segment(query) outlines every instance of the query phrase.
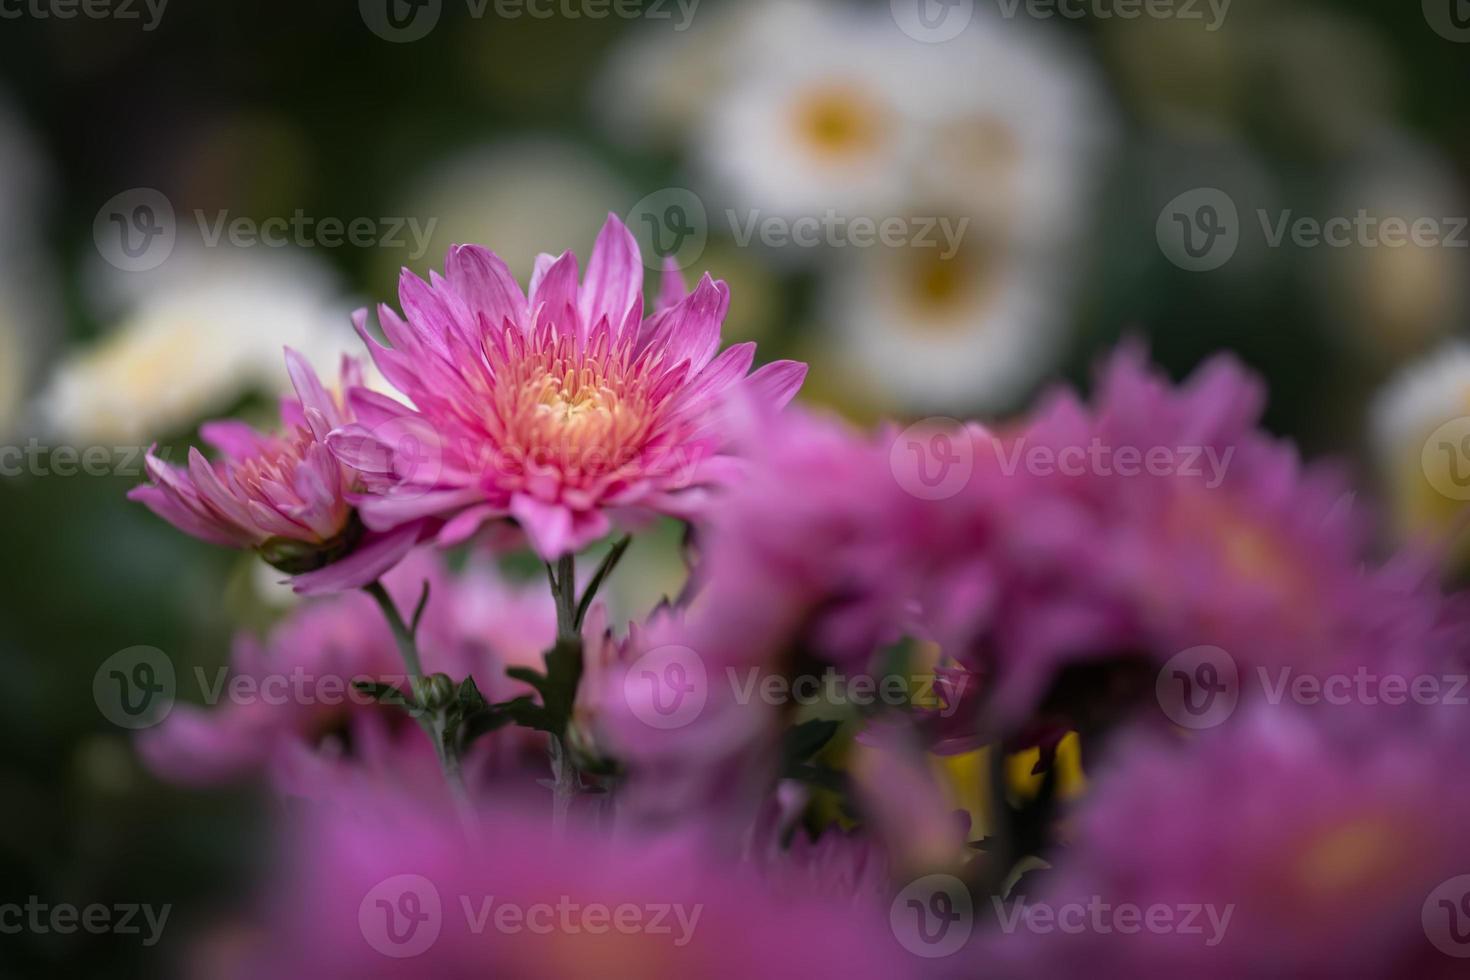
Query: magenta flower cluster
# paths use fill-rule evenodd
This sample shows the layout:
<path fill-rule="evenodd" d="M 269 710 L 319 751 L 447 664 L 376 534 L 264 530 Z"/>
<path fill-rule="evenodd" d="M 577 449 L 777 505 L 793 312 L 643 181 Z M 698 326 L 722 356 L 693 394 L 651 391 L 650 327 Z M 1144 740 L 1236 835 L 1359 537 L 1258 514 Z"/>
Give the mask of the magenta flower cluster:
<path fill-rule="evenodd" d="M 1470 802 L 1457 751 L 1470 737 L 1470 607 L 1440 585 L 1432 546 L 1389 557 L 1375 551 L 1374 523 L 1339 470 L 1311 463 L 1261 429 L 1264 389 L 1236 360 L 1222 356 L 1175 385 L 1127 345 L 1102 364 L 1091 400 L 1061 389 L 1004 425 L 937 421 L 865 432 L 790 403 L 806 366 L 778 360 L 753 371 L 754 344 L 719 345 L 730 290 L 706 276 L 691 291 L 669 270 L 646 317 L 639 247 L 617 219 L 608 220 L 583 274 L 574 255 L 542 256 L 526 291 L 492 251 L 460 245 L 428 282 L 404 272 L 400 313 L 380 307 L 381 344 L 361 313 L 356 326 L 395 398 L 368 387 L 352 363 L 332 391 L 293 353 L 280 433 L 219 421 L 201 431 L 220 459 L 194 451 L 182 470 L 150 457 L 150 483 L 132 495 L 183 531 L 216 544 L 256 551 L 309 597 L 263 638 L 242 635 L 214 706 L 178 708 L 137 746 L 159 776 L 192 785 L 254 778 L 293 799 L 283 855 L 219 975 L 606 977 L 1461 977 L 1470 953 Z M 654 609 L 627 612 L 599 595 L 633 540 L 655 520 L 684 524 L 686 584 Z M 506 556 L 523 545 L 540 560 L 530 582 Z"/>

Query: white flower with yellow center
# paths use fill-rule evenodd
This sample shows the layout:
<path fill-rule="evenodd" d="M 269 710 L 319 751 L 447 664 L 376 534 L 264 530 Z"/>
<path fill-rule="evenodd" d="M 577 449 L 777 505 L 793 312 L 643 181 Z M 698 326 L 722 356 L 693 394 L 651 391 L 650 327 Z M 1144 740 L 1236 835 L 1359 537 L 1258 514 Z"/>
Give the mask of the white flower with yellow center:
<path fill-rule="evenodd" d="M 990 237 L 1048 246 L 1075 241 L 1087 228 L 1114 135 L 1111 107 L 1098 95 L 1100 84 L 1091 65 L 1050 31 L 977 15 L 962 35 L 928 55 L 923 65 L 912 72 L 910 84 L 926 92 L 920 106 L 923 141 L 916 158 L 914 196 L 973 216 Z"/>
<path fill-rule="evenodd" d="M 954 414 L 969 411 L 992 413 L 1015 407 L 1053 363 L 1065 340 L 1068 314 L 1064 270 L 1014 247 L 986 240 L 970 227 L 951 256 L 945 246 L 853 249 L 829 283 L 824 318 L 832 352 L 854 376 L 871 384 L 882 399 L 898 411 Z"/>
<path fill-rule="evenodd" d="M 770 5 L 750 23 L 739 45 L 740 55 L 733 76 L 705 117 L 698 158 L 721 207 L 789 218 L 834 212 L 880 218 L 902 205 L 909 189 L 921 103 L 929 96 L 908 71 L 922 53 L 917 44 L 901 33 L 885 11 L 852 10 L 816 1 Z"/>

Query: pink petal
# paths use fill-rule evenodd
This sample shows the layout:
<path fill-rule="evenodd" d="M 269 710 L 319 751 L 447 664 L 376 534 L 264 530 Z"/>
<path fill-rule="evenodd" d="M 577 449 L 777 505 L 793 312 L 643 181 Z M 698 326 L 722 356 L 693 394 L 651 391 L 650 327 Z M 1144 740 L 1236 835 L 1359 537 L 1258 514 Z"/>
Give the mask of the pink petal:
<path fill-rule="evenodd" d="M 305 595 L 318 595 L 358 588 L 372 583 L 399 563 L 427 532 L 429 526 L 424 522 L 403 525 L 388 533 L 369 533 L 350 555 L 319 570 L 296 576 L 292 580 L 294 592 Z"/>
<path fill-rule="evenodd" d="M 446 524 L 435 539 L 439 546 L 447 548 L 460 544 L 472 537 L 486 521 L 505 516 L 505 511 L 487 504 L 483 504 L 471 507 L 461 512 Z"/>
<path fill-rule="evenodd" d="M 288 374 L 302 406 L 306 418 L 310 424 L 314 413 L 321 420 L 330 422 L 338 418 L 339 412 L 336 404 L 319 379 L 316 373 L 300 354 L 289 348 L 285 348 L 285 356 Z M 312 430 L 317 439 L 323 439 L 332 426 L 327 425 L 320 432 L 314 425 Z"/>
<path fill-rule="evenodd" d="M 525 320 L 528 300 L 503 260 L 493 252 L 477 245 L 460 245 L 452 248 L 446 266 L 446 274 L 450 283 L 465 301 L 473 313 L 481 315 L 497 330 L 505 320 L 519 324 Z"/>
<path fill-rule="evenodd" d="M 409 491 L 390 492 L 386 494 L 355 498 L 362 521 L 371 530 L 386 531 L 426 517 L 444 517 L 458 512 L 461 508 L 484 501 L 484 494 L 477 486 L 423 492 Z"/>
<path fill-rule="evenodd" d="M 560 336 L 584 337 L 579 331 L 579 319 L 576 313 L 578 292 L 578 263 L 575 255 L 570 252 L 565 252 L 544 270 L 541 278 L 533 283 L 530 304 L 533 310 L 540 310 L 539 317 L 552 323 Z"/>
<path fill-rule="evenodd" d="M 200 428 L 200 435 L 206 443 L 230 459 L 239 460 L 255 456 L 269 447 L 269 438 L 246 423 L 236 420 L 218 420 L 205 423 Z"/>
<path fill-rule="evenodd" d="M 700 370 L 707 364 L 718 348 L 721 328 L 729 303 L 729 290 L 724 282 L 715 282 L 706 274 L 692 293 L 676 306 L 654 315 L 646 326 L 648 348 L 654 353 L 662 352 L 668 364 L 677 364 L 688 359 L 693 370 Z"/>
<path fill-rule="evenodd" d="M 643 269 L 638 245 L 633 236 L 616 215 L 610 214 L 594 246 L 578 298 L 578 311 L 582 324 L 595 325 L 605 316 L 611 325 L 621 327 L 634 300 L 642 293 Z"/>
<path fill-rule="evenodd" d="M 510 512 L 524 530 L 534 550 L 545 560 L 553 561 L 568 553 L 572 526 L 572 513 L 564 506 L 542 502 L 523 494 L 514 494 L 511 501 Z"/>
<path fill-rule="evenodd" d="M 159 517 L 185 533 L 209 543 L 225 547 L 238 548 L 248 546 L 251 542 L 231 529 L 217 523 L 209 521 L 182 504 L 175 496 L 156 486 L 143 485 L 131 489 L 126 496 L 130 500 L 141 503 Z"/>
<path fill-rule="evenodd" d="M 151 772 L 165 779 L 195 786 L 218 784 L 247 775 L 264 763 L 273 746 L 261 714 L 238 707 L 206 711 L 194 705 L 180 704 L 175 707 L 160 726 L 139 733 L 134 741 L 140 757 Z"/>
<path fill-rule="evenodd" d="M 786 406 L 795 396 L 805 379 L 808 368 L 804 363 L 781 359 L 770 363 L 757 370 L 744 380 L 743 387 L 759 404 L 778 409 Z"/>

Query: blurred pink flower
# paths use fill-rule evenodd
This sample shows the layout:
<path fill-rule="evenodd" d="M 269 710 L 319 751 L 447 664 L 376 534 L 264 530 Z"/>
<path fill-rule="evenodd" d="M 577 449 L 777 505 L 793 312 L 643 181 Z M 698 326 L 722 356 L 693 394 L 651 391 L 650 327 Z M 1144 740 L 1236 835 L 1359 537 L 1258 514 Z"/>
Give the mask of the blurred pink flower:
<path fill-rule="evenodd" d="M 725 484 L 735 468 L 721 411 L 727 397 L 740 396 L 773 407 L 791 400 L 805 375 L 805 365 L 781 360 L 750 373 L 755 344 L 737 344 L 716 356 L 730 291 L 707 276 L 686 297 L 674 271 L 667 272 L 659 311 L 643 319 L 643 269 L 637 244 L 620 220 L 610 215 L 579 286 L 576 256 L 540 256 L 526 296 L 497 255 L 479 246 L 456 246 L 447 257 L 445 275 L 432 274 L 428 283 L 405 271 L 399 286 L 406 319 L 380 305 L 379 320 L 392 348 L 377 345 L 366 332 L 366 310 L 355 319 L 383 375 L 411 401 L 413 408 L 358 388 L 350 397 L 359 421 L 334 431 L 328 442 L 344 461 L 390 484 L 359 500 L 366 526 L 383 532 L 429 517 L 451 518 L 438 537 L 443 545 L 463 541 L 491 518 L 514 517 L 543 559 L 575 552 L 609 531 L 612 517 L 632 519 L 654 513 L 689 516 L 700 512 L 709 488 Z"/>
<path fill-rule="evenodd" d="M 303 358 L 288 348 L 285 361 L 298 398 L 281 400 L 282 432 L 266 435 L 239 421 L 225 420 L 204 424 L 200 435 L 224 457 L 213 463 L 191 448 L 187 469 L 172 468 L 150 450 L 145 464 L 152 483 L 135 488 L 128 494 L 186 533 L 221 546 L 254 549 L 270 564 L 292 575 L 295 590 L 309 595 L 368 585 L 397 563 L 426 530 L 424 522 L 403 525 L 386 533 L 364 532 L 348 497 L 354 486 L 354 475 L 336 459 L 326 445 L 327 434 L 353 420 L 350 408 L 328 391 Z M 341 380 L 342 391 L 362 384 L 360 366 L 344 357 Z"/>
<path fill-rule="evenodd" d="M 836 419 L 790 410 L 778 419 L 756 411 L 744 433 L 750 459 L 743 480 L 726 494 L 701 528 L 696 618 L 705 637 L 738 637 L 749 658 L 773 662 L 801 645 L 843 667 L 861 671 L 877 648 L 919 628 L 917 595 L 928 574 L 931 516 L 925 502 L 905 493 L 893 477 L 884 440 L 859 433 Z"/>
<path fill-rule="evenodd" d="M 513 977 L 533 980 L 595 976 L 611 978 L 715 978 L 840 976 L 857 979 L 912 976 L 917 972 L 888 929 L 882 900 L 828 897 L 791 879 L 774 891 L 752 867 L 726 863 L 677 835 L 657 842 L 596 836 L 576 821 L 559 834 L 504 802 L 487 814 L 476 841 L 467 841 L 453 823 L 399 799 L 364 798 L 347 810 L 337 807 L 308 810 L 266 903 L 269 938 L 248 970 L 280 977 Z"/>
<path fill-rule="evenodd" d="M 1302 713 L 1258 712 L 1186 749 L 1157 743 L 1132 746 L 1076 816 L 1075 845 L 1052 861 L 1055 869 L 1020 890 L 1055 916 L 1046 932 L 1029 929 L 1010 898 L 996 913 L 1014 923 L 1011 934 L 996 933 L 977 951 L 976 968 L 1013 978 L 1179 976 L 1210 980 L 1255 976 L 1318 980 L 1388 980 L 1402 976 L 1436 980 L 1464 976 L 1464 960 L 1446 954 L 1445 945 L 1466 951 L 1464 909 L 1470 909 L 1470 877 L 1454 881 L 1470 868 L 1470 785 L 1456 776 L 1463 766 L 1463 739 L 1428 732 L 1375 732 L 1371 738 L 1339 741 L 1311 725 Z"/>
<path fill-rule="evenodd" d="M 694 616 L 662 607 L 643 622 L 629 623 L 625 637 L 615 637 L 599 617 L 589 619 L 583 674 L 575 702 L 571 730 L 574 743 L 595 754 L 616 759 L 625 772 L 618 796 L 618 817 L 625 826 L 646 829 L 697 823 L 714 845 L 727 847 L 749 828 L 774 783 L 780 714 L 759 698 L 742 699 L 729 673 L 760 663 L 761 649 L 743 644 L 739 636 L 711 632 Z"/>
<path fill-rule="evenodd" d="M 1420 670 L 1442 662 L 1462 620 L 1432 583 L 1374 567 L 1366 519 L 1332 466 L 1303 466 L 1294 448 L 1258 428 L 1265 395 L 1260 382 L 1230 357 L 1215 358 L 1177 387 L 1150 369 L 1142 348 L 1129 345 L 1105 362 L 1091 408 L 1069 392 L 1057 392 L 1029 419 L 1007 430 L 972 433 L 973 475 L 962 493 L 940 503 L 939 525 L 948 528 L 932 556 L 936 572 L 921 600 L 925 620 L 950 656 L 984 675 L 990 717 L 1009 732 L 1032 716 L 1067 667 L 1132 658 L 1149 671 L 1142 696 L 1153 701 L 1155 671 L 1176 654 L 1197 648 L 1216 647 L 1239 672 L 1238 694 L 1260 695 L 1259 679 L 1284 669 L 1317 675 Z"/>
<path fill-rule="evenodd" d="M 179 703 L 158 727 L 141 732 L 136 740 L 142 760 L 160 777 L 184 784 L 217 784 L 265 774 L 279 793 L 313 797 L 332 796 L 360 780 L 410 786 L 420 795 L 441 793 L 444 786 L 431 744 L 400 707 L 381 705 L 351 686 L 357 679 L 409 687 L 391 632 L 372 600 L 358 592 L 307 602 L 270 631 L 264 642 L 249 634 L 237 636 L 230 671 L 197 674 L 211 708 Z M 458 678 L 473 676 L 488 701 L 506 700 L 529 690 L 504 675 L 507 667 L 536 665 L 555 634 L 554 609 L 546 589 L 511 587 L 487 564 L 475 564 L 461 576 L 451 576 L 436 552 L 418 550 L 385 577 L 385 586 L 400 608 L 411 608 L 426 582 L 431 590 L 418 635 L 424 669 Z M 524 761 L 534 766 L 541 742 L 529 732 L 506 730 L 478 741 L 465 765 L 470 784 Z"/>

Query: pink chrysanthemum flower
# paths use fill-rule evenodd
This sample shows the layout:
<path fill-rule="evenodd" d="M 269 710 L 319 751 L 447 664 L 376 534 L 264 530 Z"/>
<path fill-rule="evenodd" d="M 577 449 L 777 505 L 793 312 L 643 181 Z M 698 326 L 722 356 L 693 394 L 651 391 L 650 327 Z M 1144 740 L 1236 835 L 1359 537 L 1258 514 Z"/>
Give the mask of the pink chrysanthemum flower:
<path fill-rule="evenodd" d="M 686 296 L 675 272 L 667 272 L 657 312 L 643 318 L 643 269 L 637 244 L 622 222 L 610 215 L 579 286 L 577 258 L 540 256 L 526 296 L 498 255 L 478 246 L 456 246 L 448 255 L 444 277 L 433 273 L 428 284 L 405 270 L 399 285 L 404 317 L 380 305 L 379 320 L 392 348 L 385 348 L 368 337 L 363 310 L 356 323 L 382 373 L 412 402 L 412 408 L 359 389 L 350 396 L 358 421 L 332 434 L 329 443 L 345 462 L 392 484 L 359 501 L 366 527 L 382 532 L 426 517 L 450 518 L 438 539 L 446 546 L 466 539 L 490 518 L 511 517 L 524 529 L 536 551 L 548 560 L 576 551 L 609 531 L 612 519 L 660 513 L 684 517 L 697 515 L 708 489 L 719 486 L 733 470 L 720 409 L 730 395 L 777 407 L 791 400 L 804 377 L 806 366 L 784 360 L 750 373 L 756 345 L 744 342 L 717 353 L 730 291 L 707 276 Z"/>
<path fill-rule="evenodd" d="M 367 585 L 396 564 L 419 538 L 423 525 L 405 525 L 385 534 L 365 533 L 348 498 L 359 482 L 355 474 L 340 463 L 324 442 L 328 433 L 350 423 L 354 417 L 342 398 L 329 393 L 302 357 L 289 349 L 285 357 L 297 398 L 281 400 L 282 431 L 264 434 L 242 422 L 224 419 L 201 426 L 201 437 L 223 455 L 212 463 L 197 449 L 191 449 L 187 468 L 173 468 L 150 451 L 145 465 L 153 483 L 136 488 L 128 495 L 191 536 L 227 547 L 256 550 L 268 563 L 294 576 L 294 587 L 301 593 L 323 593 Z M 362 385 L 360 365 L 344 358 L 341 387 L 344 392 Z"/>
<path fill-rule="evenodd" d="M 1070 929 L 994 931 L 972 948 L 972 967 L 1014 978 L 1163 976 L 1219 980 L 1248 976 L 1333 980 L 1409 977 L 1438 980 L 1465 976 L 1464 910 L 1470 907 L 1470 841 L 1463 831 L 1470 814 L 1470 788 L 1454 775 L 1462 764 L 1463 734 L 1373 729 L 1369 738 L 1338 739 L 1293 711 L 1249 712 L 1229 737 L 1206 737 L 1185 752 L 1145 740 L 1123 748 L 1119 763 L 1072 819 L 1074 846 L 1058 855 L 1044 878 L 1024 882 L 998 911 L 1012 917 L 1023 901 L 1052 910 L 1085 907 L 1090 928 Z M 1174 928 L 1120 926 L 1119 910 L 1171 910 Z M 1193 914 L 1197 928 L 1180 927 L 1185 914 Z"/>

